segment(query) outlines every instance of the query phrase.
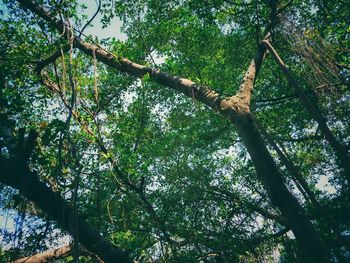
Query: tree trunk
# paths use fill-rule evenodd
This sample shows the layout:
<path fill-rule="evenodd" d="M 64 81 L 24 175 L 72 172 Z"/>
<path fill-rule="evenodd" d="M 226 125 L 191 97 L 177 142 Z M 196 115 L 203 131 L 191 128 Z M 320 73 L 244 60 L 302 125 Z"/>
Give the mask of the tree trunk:
<path fill-rule="evenodd" d="M 309 263 L 314 263 L 329 262 L 323 245 L 319 239 L 312 225 L 307 218 L 304 211 L 294 196 L 289 192 L 284 183 L 282 175 L 277 168 L 275 162 L 267 149 L 264 141 L 259 133 L 258 129 L 253 117 L 250 113 L 239 113 L 232 121 L 236 127 L 248 151 L 255 166 L 258 177 L 264 186 L 273 204 L 278 207 L 282 214 L 286 219 L 290 228 L 292 230 L 299 245 L 300 250 L 302 254 L 302 262 Z"/>

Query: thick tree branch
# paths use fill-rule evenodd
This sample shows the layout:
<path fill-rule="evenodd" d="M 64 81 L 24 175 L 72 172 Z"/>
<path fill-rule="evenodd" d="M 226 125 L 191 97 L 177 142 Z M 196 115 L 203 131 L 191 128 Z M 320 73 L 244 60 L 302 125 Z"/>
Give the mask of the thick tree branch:
<path fill-rule="evenodd" d="M 194 98 L 210 107 L 231 118 L 234 118 L 237 112 L 249 112 L 250 100 L 254 84 L 264 58 L 266 49 L 265 45 L 260 45 L 246 72 L 241 86 L 237 94 L 231 97 L 226 98 L 213 90 L 207 87 L 199 85 L 190 80 L 176 76 L 172 76 L 157 69 L 136 63 L 126 58 L 120 57 L 109 52 L 98 45 L 90 44 L 74 36 L 74 46 L 90 56 L 94 56 L 100 61 L 107 65 L 117 69 L 132 76 L 140 78 L 147 76 L 160 85 L 168 87 L 184 94 L 189 97 Z M 52 17 L 50 13 L 31 1 L 18 0 L 22 5 L 38 15 L 43 19 L 49 22 L 63 34 L 69 34 L 71 28 L 60 20 Z M 47 59 L 47 62 L 59 56 L 54 54 L 53 56 Z M 266 37 L 270 36 L 270 32 L 266 32 Z M 268 25 L 267 30 L 270 30 L 272 26 Z"/>
<path fill-rule="evenodd" d="M 233 103 L 233 107 L 235 107 L 237 111 L 250 112 L 250 104 L 252 93 L 256 79 L 261 67 L 263 61 L 266 55 L 266 49 L 264 46 L 260 45 L 246 72 L 239 90 L 237 94 L 229 99 Z"/>
<path fill-rule="evenodd" d="M 72 249 L 74 248 L 70 245 L 68 245 L 58 248 L 49 250 L 30 256 L 18 259 L 12 262 L 13 263 L 44 263 L 63 258 L 68 256 L 72 254 Z"/>
<path fill-rule="evenodd" d="M 50 64 L 55 62 L 58 58 L 62 56 L 62 52 L 68 52 L 70 48 L 70 46 L 68 45 L 65 46 L 61 48 L 63 49 L 58 49 L 57 51 L 47 58 L 38 62 L 35 69 L 36 69 L 36 72 L 40 73 L 44 67 Z"/>
<path fill-rule="evenodd" d="M 204 86 L 201 86 L 190 80 L 176 76 L 172 76 L 166 73 L 162 72 L 158 69 L 154 69 L 150 67 L 136 63 L 125 58 L 119 57 L 96 45 L 90 44 L 75 36 L 74 39 L 74 46 L 90 56 L 96 55 L 96 59 L 111 67 L 135 77 L 141 78 L 148 75 L 152 80 L 161 85 L 168 87 L 184 94 L 189 97 L 193 98 L 222 113 L 227 116 L 234 117 L 236 111 L 233 107 L 238 98 L 242 98 L 242 95 L 237 95 L 230 98 L 225 98 L 218 93 Z M 30 0 L 18 0 L 20 4 L 50 23 L 52 25 L 61 33 L 66 34 L 72 30 L 65 24 L 60 20 L 54 17 L 48 12 Z M 251 69 L 247 75 L 246 81 L 252 81 L 252 75 L 257 74 L 252 71 L 258 71 L 255 69 Z M 244 97 L 250 100 L 250 96 L 243 95 Z M 250 68 L 254 67 L 257 68 L 256 62 Z M 253 81 L 256 79 L 253 76 Z"/>

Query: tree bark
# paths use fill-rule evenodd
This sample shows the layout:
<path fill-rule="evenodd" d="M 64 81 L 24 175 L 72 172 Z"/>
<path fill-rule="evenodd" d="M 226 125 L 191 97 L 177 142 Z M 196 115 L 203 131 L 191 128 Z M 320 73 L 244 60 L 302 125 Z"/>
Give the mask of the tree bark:
<path fill-rule="evenodd" d="M 72 249 L 74 248 L 70 245 L 68 245 L 58 248 L 49 250 L 30 256 L 18 259 L 12 262 L 13 263 L 43 263 L 50 262 L 55 259 L 60 259 L 68 256 L 72 254 Z"/>
<path fill-rule="evenodd" d="M 339 142 L 333 134 L 327 124 L 326 119 L 322 115 L 321 110 L 309 99 L 304 90 L 300 86 L 290 70 L 288 68 L 278 54 L 269 41 L 263 40 L 262 42 L 270 52 L 280 68 L 285 75 L 288 81 L 295 91 L 300 100 L 303 104 L 312 118 L 319 124 L 320 129 L 329 143 L 333 149 L 337 157 L 342 168 L 344 169 L 346 178 L 349 186 L 350 186 L 350 158 L 349 153 L 346 146 Z"/>

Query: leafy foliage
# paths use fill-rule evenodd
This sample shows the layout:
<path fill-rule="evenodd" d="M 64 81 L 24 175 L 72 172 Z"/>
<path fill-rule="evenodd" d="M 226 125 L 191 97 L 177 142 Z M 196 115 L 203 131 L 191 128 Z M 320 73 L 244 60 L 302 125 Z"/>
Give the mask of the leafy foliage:
<path fill-rule="evenodd" d="M 239 136 L 227 119 L 199 103 L 194 95 L 191 100 L 153 82 L 148 75 L 141 80 L 127 76 L 72 48 L 64 49 L 73 42 L 63 37 L 46 22 L 21 9 L 16 1 L 6 1 L 8 13 L 0 20 L 0 107 L 1 126 L 10 126 L 17 135 L 21 126 L 39 132 L 38 146 L 30 161 L 30 166 L 40 174 L 40 179 L 72 204 L 91 224 L 114 244 L 129 251 L 132 257 L 141 262 L 274 262 L 280 253 L 280 262 L 294 262 L 300 251 L 280 218 L 280 213 L 267 197 L 268 193 L 257 178 L 253 164 Z M 126 57 L 138 63 L 156 67 L 163 71 L 188 78 L 204 86 L 209 86 L 227 97 L 235 94 L 257 46 L 264 37 L 264 27 L 269 21 L 270 7 L 268 1 L 228 1 L 220 0 L 140 1 L 102 1 L 102 25 L 107 26 L 118 16 L 123 22 L 123 31 L 129 36 L 125 42 L 113 38 L 105 39 L 83 36 L 87 42 L 100 45 L 114 56 Z M 271 144 L 270 151 L 283 172 L 286 184 L 306 210 L 319 235 L 326 243 L 332 259 L 345 263 L 349 258 L 349 217 L 349 195 L 346 175 L 337 160 L 334 152 L 272 58 L 268 56 L 263 64 L 254 88 L 251 108 L 262 127 L 298 170 L 320 204 L 318 209 L 301 192 L 296 180 Z M 349 33 L 346 1 L 278 1 L 282 16 L 273 33 L 274 45 L 297 79 L 310 100 L 319 106 L 333 134 L 349 149 Z M 68 236 L 33 204 L 22 198 L 18 207 L 12 204 L 17 193 L 4 186 L 1 195 L 2 209 L 17 209 L 18 215 L 25 215 L 23 225 L 24 233 L 7 233 L 9 238 L 3 240 L 0 257 L 17 258 L 45 250 L 52 240 Z M 80 1 L 36 1 L 55 15 L 63 17 L 77 29 L 86 22 L 79 12 L 82 8 Z M 61 52 L 55 61 L 42 69 L 59 88 L 58 92 L 48 88 L 37 73 L 37 63 L 49 57 L 56 51 Z M 6 156 L 6 144 L 1 136 L 1 154 Z M 80 257 L 83 262 L 96 260 L 92 255 Z M 74 261 L 73 256 L 63 259 L 64 263 Z"/>

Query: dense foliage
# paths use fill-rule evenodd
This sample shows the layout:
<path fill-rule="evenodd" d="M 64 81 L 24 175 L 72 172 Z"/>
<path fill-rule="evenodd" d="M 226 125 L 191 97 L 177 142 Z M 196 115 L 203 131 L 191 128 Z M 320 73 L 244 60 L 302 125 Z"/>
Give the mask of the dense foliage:
<path fill-rule="evenodd" d="M 83 244 L 77 228 L 79 215 L 114 245 L 128 252 L 131 259 L 142 262 L 307 262 L 298 235 L 295 240 L 293 224 L 303 224 L 305 218 L 320 242 L 329 262 L 346 262 L 350 260 L 350 174 L 343 160 L 350 160 L 350 35 L 350 2 L 313 0 L 301 1 L 179 0 L 169 1 L 147 0 L 138 1 L 101 0 L 98 10 L 99 16 L 84 26 L 91 17 L 84 16 L 84 1 L 67 1 L 35 0 L 34 4 L 46 10 L 70 29 L 63 31 L 19 1 L 4 2 L 0 23 L 0 132 L 1 164 L 15 160 L 24 179 L 27 166 L 48 187 L 68 202 L 73 211 L 69 227 L 63 227 L 54 215 L 42 210 L 26 194 L 25 183 L 18 189 L 1 177 L 10 171 L 1 170 L 0 219 L 3 222 L 13 215 L 15 230 L 6 229 L 1 223 L 0 257 L 8 261 L 38 253 L 70 241 Z M 123 56 L 137 63 L 192 80 L 202 88 L 209 87 L 226 98 L 237 94 L 250 62 L 267 33 L 273 47 L 287 66 L 295 82 L 291 81 L 269 51 L 263 61 L 254 85 L 250 108 L 265 144 L 283 177 L 284 185 L 294 197 L 304 214 L 299 221 L 292 221 L 273 193 L 259 174 L 259 164 L 251 155 L 249 141 L 244 140 L 233 118 L 214 105 L 210 108 L 193 89 L 189 96 L 159 83 L 152 74 L 127 74 L 108 64 L 95 51 L 90 55 L 81 51 L 77 38 L 98 47 L 117 61 Z M 115 16 L 122 20 L 122 30 L 128 37 L 124 41 L 114 38 L 100 39 L 96 36 L 84 34 L 81 30 L 99 22 L 106 27 L 115 26 Z M 75 244 L 72 254 L 59 260 L 63 262 L 99 262 L 95 255 L 80 251 Z M 24 162 L 25 150 L 34 131 L 37 135 L 35 148 Z M 325 135 L 322 117 L 332 135 Z M 311 111 L 308 103 L 315 107 L 317 112 Z M 297 88 L 307 97 L 307 103 L 303 98 Z"/>

